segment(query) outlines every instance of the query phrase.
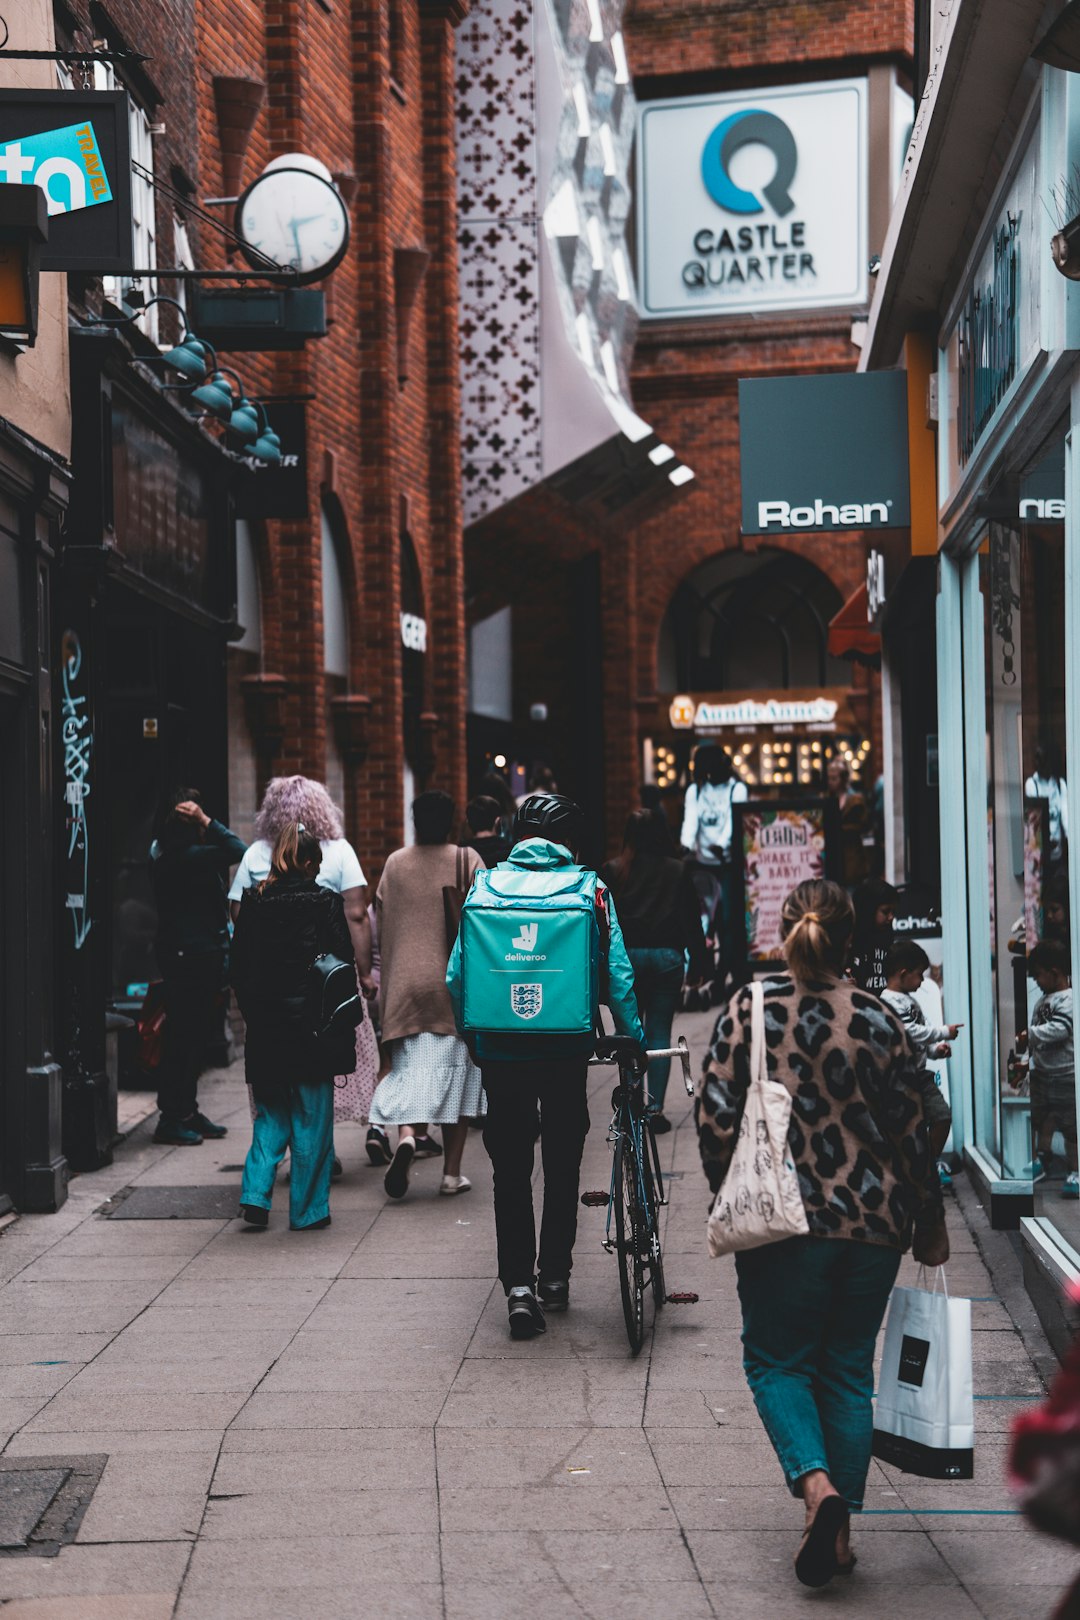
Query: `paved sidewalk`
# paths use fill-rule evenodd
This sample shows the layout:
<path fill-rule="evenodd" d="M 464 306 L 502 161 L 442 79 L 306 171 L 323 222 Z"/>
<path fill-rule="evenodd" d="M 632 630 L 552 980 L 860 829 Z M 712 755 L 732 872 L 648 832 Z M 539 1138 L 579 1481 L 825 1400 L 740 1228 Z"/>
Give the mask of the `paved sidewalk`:
<path fill-rule="evenodd" d="M 250 1233 L 228 1220 L 108 1220 L 97 1212 L 120 1189 L 203 1184 L 236 1189 L 249 1132 L 245 1096 L 238 1069 L 205 1081 L 206 1111 L 231 1125 L 227 1141 L 190 1150 L 153 1147 L 149 1121 L 137 1127 L 108 1171 L 76 1179 L 58 1216 L 24 1218 L 0 1235 L 0 1421 L 5 1459 L 108 1456 L 74 1543 L 54 1557 L 0 1556 L 0 1616 L 10 1620 L 460 1620 L 503 1620 L 520 1612 L 553 1620 L 690 1620 L 719 1614 L 744 1620 L 834 1610 L 845 1615 L 1041 1620 L 1076 1569 L 1076 1556 L 1024 1529 L 1002 1484 L 1005 1431 L 1013 1414 L 1042 1390 L 1036 1367 L 1000 1298 L 1010 1288 L 1007 1267 L 991 1276 L 955 1204 L 950 1286 L 974 1297 L 978 1446 L 975 1482 L 938 1486 L 873 1465 L 855 1575 L 822 1594 L 805 1594 L 790 1570 L 802 1512 L 785 1492 L 742 1378 L 732 1261 L 709 1262 L 702 1247 L 706 1197 L 687 1109 L 674 1097 L 679 1129 L 662 1141 L 672 1195 L 665 1247 L 669 1288 L 699 1290 L 700 1305 L 668 1309 L 637 1361 L 625 1351 L 614 1259 L 600 1249 L 604 1212 L 582 1210 L 571 1312 L 531 1345 L 508 1340 L 503 1296 L 492 1280 L 494 1244 L 487 1162 L 478 1135 L 470 1137 L 465 1166 L 475 1190 L 457 1199 L 438 1198 L 439 1164 L 419 1165 L 408 1200 L 389 1205 L 364 1157 L 360 1127 L 338 1131 L 345 1176 L 332 1193 L 333 1227 L 321 1233 L 291 1234 L 281 1194 L 269 1233 Z M 594 1087 L 584 1187 L 606 1185 L 607 1077 Z M 976 1230 L 988 1254 L 1016 1266 L 1005 1240 Z M 708 1019 L 683 1021 L 699 1048 Z"/>

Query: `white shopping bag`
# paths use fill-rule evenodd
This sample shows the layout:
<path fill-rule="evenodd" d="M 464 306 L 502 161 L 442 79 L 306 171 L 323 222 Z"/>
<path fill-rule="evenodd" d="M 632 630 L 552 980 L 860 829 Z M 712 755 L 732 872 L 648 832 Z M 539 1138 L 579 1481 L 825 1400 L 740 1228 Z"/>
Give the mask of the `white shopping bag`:
<path fill-rule="evenodd" d="M 972 1479 L 974 1428 L 970 1299 L 949 1297 L 943 1271 L 939 1268 L 940 1289 L 897 1287 L 892 1292 L 886 1324 L 883 1356 L 875 1409 L 872 1455 L 909 1473 L 937 1479 Z"/>

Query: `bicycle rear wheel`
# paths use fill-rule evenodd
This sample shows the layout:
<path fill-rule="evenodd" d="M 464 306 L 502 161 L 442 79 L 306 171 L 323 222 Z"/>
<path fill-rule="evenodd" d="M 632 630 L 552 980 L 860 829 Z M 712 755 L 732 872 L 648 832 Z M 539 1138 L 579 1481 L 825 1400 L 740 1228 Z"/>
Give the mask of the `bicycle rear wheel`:
<path fill-rule="evenodd" d="M 661 1174 L 656 1146 L 650 1126 L 643 1127 L 643 1154 L 642 1173 L 645 1195 L 645 1228 L 654 1310 L 658 1312 L 667 1300 L 659 1227 L 661 1205 L 658 1178 Z"/>
<path fill-rule="evenodd" d="M 615 1195 L 616 1246 L 620 1270 L 620 1288 L 627 1335 L 632 1352 L 637 1355 L 644 1341 L 644 1278 L 643 1245 L 645 1241 L 646 1224 L 642 1207 L 637 1153 L 632 1137 L 622 1128 L 618 1138 Z"/>

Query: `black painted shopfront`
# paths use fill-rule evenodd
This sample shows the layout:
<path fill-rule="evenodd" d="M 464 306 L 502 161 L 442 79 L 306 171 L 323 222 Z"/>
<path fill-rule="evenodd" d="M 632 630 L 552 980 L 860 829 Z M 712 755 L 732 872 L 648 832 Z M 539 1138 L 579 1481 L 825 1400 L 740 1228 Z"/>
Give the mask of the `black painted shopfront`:
<path fill-rule="evenodd" d="M 52 847 L 55 757 L 61 725 L 53 706 L 48 627 L 56 548 L 68 497 L 68 469 L 59 457 L 0 419 L 0 1215 L 10 1209 L 45 1211 L 56 1209 L 66 1197 L 67 1169 L 61 1150 L 60 1068 L 56 1060 L 53 951 L 55 910 Z"/>
<path fill-rule="evenodd" d="M 74 1169 L 108 1163 L 116 1131 L 117 1053 L 106 1026 L 111 1008 L 140 999 L 141 987 L 156 976 L 154 937 L 156 922 L 147 867 L 155 812 L 160 796 L 174 785 L 198 786 L 211 813 L 227 816 L 226 649 L 237 632 L 233 500 L 244 468 L 133 361 L 131 351 L 115 333 L 75 329 L 72 334 L 73 504 L 63 550 L 54 623 L 57 666 L 64 672 L 65 698 L 81 726 L 79 748 L 65 760 L 75 779 L 66 781 L 60 839 L 61 886 L 66 898 L 58 982 L 63 987 L 64 1147 Z"/>

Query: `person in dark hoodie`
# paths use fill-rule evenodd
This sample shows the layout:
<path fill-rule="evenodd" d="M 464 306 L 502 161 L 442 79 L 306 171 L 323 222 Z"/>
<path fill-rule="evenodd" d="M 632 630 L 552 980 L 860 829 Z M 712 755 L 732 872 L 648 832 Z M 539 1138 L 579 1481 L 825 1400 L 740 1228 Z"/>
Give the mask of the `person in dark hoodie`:
<path fill-rule="evenodd" d="M 213 1033 L 214 1017 L 228 978 L 229 914 L 226 893 L 229 870 L 244 858 L 244 841 L 204 811 L 198 789 L 182 787 L 168 796 L 159 809 L 150 861 L 150 875 L 158 913 L 157 958 L 164 985 L 165 1010 L 164 1051 L 158 1094 L 159 1119 L 153 1141 L 170 1145 L 199 1146 L 205 1138 L 223 1138 L 227 1128 L 214 1123 L 198 1110 L 197 1091 L 202 1057 Z"/>
<path fill-rule="evenodd" d="M 466 819 L 469 829 L 468 846 L 477 852 L 486 867 L 493 867 L 509 856 L 512 840 L 501 831 L 501 820 L 502 812 L 498 801 L 488 795 L 480 795 L 470 800 L 466 808 Z"/>
<path fill-rule="evenodd" d="M 322 857 L 319 840 L 299 822 L 286 825 L 274 844 L 270 874 L 262 883 L 245 890 L 235 927 L 231 978 L 247 1025 L 245 1064 L 255 1103 L 252 1144 L 244 1164 L 239 1217 L 252 1227 L 267 1227 L 276 1170 L 287 1149 L 290 1153 L 290 1227 L 295 1230 L 327 1227 L 330 1223 L 329 1192 L 333 1161 L 333 1082 L 336 1075 L 352 1074 L 356 1060 L 356 1029 L 341 1030 L 333 1050 L 320 1046 L 308 1010 L 310 969 L 318 956 L 329 954 L 351 963 L 355 956 L 340 894 L 316 885 Z"/>
<path fill-rule="evenodd" d="M 673 841 L 663 814 L 644 808 L 631 813 L 625 825 L 623 852 L 600 871 L 615 900 L 634 979 L 635 988 L 648 1048 L 669 1048 L 671 1043 L 672 1024 L 684 979 L 695 985 L 707 976 L 710 965 L 700 918 L 699 904 L 689 867 L 675 856 Z M 649 1061 L 648 1094 L 654 1133 L 661 1134 L 672 1128 L 663 1110 L 671 1060 L 666 1058 Z"/>

